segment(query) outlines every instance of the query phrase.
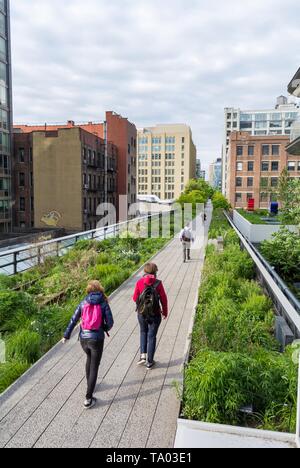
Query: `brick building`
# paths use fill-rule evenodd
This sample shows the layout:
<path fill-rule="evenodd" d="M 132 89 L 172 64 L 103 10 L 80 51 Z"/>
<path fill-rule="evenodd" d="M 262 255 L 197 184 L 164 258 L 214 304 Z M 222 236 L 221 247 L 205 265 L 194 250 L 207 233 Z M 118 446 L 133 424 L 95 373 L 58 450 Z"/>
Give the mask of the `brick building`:
<path fill-rule="evenodd" d="M 75 124 L 75 122 L 70 120 L 64 125 L 55 125 L 35 126 L 21 125 L 15 126 L 15 130 L 25 133 L 42 130 L 47 131 L 54 131 L 61 129 L 78 127 L 108 142 L 107 146 L 112 145 L 116 147 L 118 156 L 117 164 L 118 168 L 117 179 L 117 192 L 118 196 L 115 205 L 117 209 L 118 219 L 122 220 L 126 220 L 128 215 L 128 209 L 131 203 L 136 203 L 137 187 L 137 130 L 134 124 L 127 119 L 111 111 L 106 113 L 106 118 L 105 122 L 95 123 L 91 122 L 82 124 Z M 108 173 L 110 172 L 108 166 Z M 108 191 L 112 189 L 108 188 Z"/>
<path fill-rule="evenodd" d="M 14 177 L 14 226 L 23 229 L 58 227 L 62 227 L 70 231 L 78 231 L 94 229 L 100 219 L 96 215 L 97 206 L 106 201 L 117 204 L 117 167 L 118 151 L 116 146 L 110 143 L 106 146 L 104 140 L 78 127 L 70 126 L 70 128 L 61 128 L 44 131 L 40 130 L 23 133 L 19 129 L 14 132 L 14 155 L 13 159 Z"/>
<path fill-rule="evenodd" d="M 247 132 L 233 132 L 230 137 L 229 156 L 229 199 L 232 207 L 239 208 L 247 208 L 248 200 L 251 198 L 255 200 L 255 209 L 268 209 L 272 200 L 277 201 L 276 188 L 278 185 L 280 176 L 283 170 L 287 168 L 291 177 L 300 177 L 300 156 L 292 155 L 288 154 L 286 149 L 291 137 L 282 135 L 274 136 L 252 136 Z"/>

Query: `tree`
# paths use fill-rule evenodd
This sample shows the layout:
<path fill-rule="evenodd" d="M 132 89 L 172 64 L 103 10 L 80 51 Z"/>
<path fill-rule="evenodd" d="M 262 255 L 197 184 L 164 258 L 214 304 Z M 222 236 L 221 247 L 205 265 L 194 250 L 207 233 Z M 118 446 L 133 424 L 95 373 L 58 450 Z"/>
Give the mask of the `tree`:
<path fill-rule="evenodd" d="M 220 192 L 216 192 L 213 196 L 212 200 L 214 209 L 222 208 L 225 210 L 226 210 L 230 209 L 230 205 L 228 201 Z"/>
<path fill-rule="evenodd" d="M 199 179 L 193 179 L 189 181 L 189 182 L 186 186 L 184 194 L 188 194 L 195 191 L 200 192 L 204 195 L 206 199 L 205 201 L 206 201 L 210 198 L 212 198 L 214 194 L 214 190 L 208 183 L 203 180 Z"/>
<path fill-rule="evenodd" d="M 300 179 L 291 179 L 286 168 L 282 173 L 280 178 L 279 185 L 279 199 L 281 203 L 281 211 L 283 222 L 286 224 L 293 224 L 300 225 Z"/>

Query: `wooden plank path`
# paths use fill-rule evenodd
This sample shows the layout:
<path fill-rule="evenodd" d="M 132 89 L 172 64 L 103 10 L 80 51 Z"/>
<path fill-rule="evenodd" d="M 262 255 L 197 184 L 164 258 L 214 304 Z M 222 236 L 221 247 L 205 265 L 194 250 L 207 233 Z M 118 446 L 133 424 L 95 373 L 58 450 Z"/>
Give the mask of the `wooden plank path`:
<path fill-rule="evenodd" d="M 132 297 L 134 286 L 141 273 L 136 275 L 125 283 L 112 298 L 111 305 L 115 320 L 115 325 L 110 338 L 106 340 L 104 353 L 95 395 L 98 399 L 97 406 L 88 412 L 82 408 L 86 388 L 85 373 L 84 369 L 85 357 L 78 342 L 76 333 L 67 345 L 58 344 L 6 392 L 0 398 L 0 447 L 15 448 L 74 448 L 144 448 L 172 448 L 174 444 L 180 405 L 174 386 L 174 382 L 182 383 L 182 373 L 186 347 L 190 324 L 197 298 L 207 239 L 206 235 L 201 248 L 192 251 L 192 261 L 184 265 L 182 259 L 182 249 L 178 237 L 153 259 L 159 265 L 159 276 L 163 281 L 168 294 L 170 306 L 170 315 L 168 320 L 163 322 L 159 332 L 156 359 L 158 366 L 149 373 L 144 367 L 137 367 L 136 363 L 139 357 L 139 329 Z M 209 209 L 209 221 L 211 213 Z"/>

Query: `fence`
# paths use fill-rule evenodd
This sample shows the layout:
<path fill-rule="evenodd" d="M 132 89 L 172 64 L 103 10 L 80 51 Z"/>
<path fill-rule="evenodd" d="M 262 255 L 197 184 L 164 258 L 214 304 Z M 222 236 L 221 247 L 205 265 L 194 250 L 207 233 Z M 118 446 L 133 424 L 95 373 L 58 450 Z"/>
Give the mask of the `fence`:
<path fill-rule="evenodd" d="M 122 233 L 143 225 L 145 222 L 145 229 L 149 229 L 149 225 L 155 221 L 161 223 L 164 216 L 170 216 L 170 212 L 166 213 L 161 213 L 142 217 L 102 228 L 79 233 L 45 242 L 34 244 L 20 248 L 5 251 L 0 253 L 0 273 L 8 275 L 13 275 L 27 270 L 42 263 L 45 258 L 53 256 L 62 256 L 78 242 L 82 240 L 95 240 L 99 241 L 118 236 Z"/>

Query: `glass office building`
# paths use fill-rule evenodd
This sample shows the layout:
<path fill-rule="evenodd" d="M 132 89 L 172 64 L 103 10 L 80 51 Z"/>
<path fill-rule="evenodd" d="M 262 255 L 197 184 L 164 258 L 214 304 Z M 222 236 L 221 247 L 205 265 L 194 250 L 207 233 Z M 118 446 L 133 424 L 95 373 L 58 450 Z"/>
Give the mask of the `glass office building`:
<path fill-rule="evenodd" d="M 11 188 L 11 159 L 12 137 L 12 103 L 11 80 L 11 57 L 9 0 L 0 0 L 0 234 L 9 232 L 11 229 L 12 216 L 11 215 L 11 199 L 12 195 Z"/>

